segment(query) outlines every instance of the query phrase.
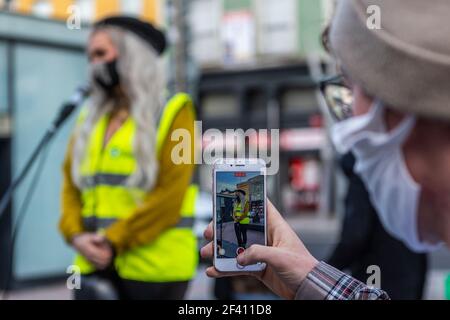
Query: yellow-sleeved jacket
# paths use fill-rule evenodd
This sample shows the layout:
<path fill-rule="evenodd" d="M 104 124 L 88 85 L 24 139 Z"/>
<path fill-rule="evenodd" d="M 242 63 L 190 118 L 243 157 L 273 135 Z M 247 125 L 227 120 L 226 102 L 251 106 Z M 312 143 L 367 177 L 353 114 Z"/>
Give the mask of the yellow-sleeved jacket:
<path fill-rule="evenodd" d="M 117 254 L 114 265 L 122 278 L 139 281 L 158 282 L 184 281 L 191 279 L 194 275 L 197 264 L 197 246 L 195 236 L 192 231 L 192 224 L 185 222 L 193 219 L 195 190 L 190 184 L 194 169 L 193 161 L 189 164 L 175 165 L 171 158 L 172 150 L 179 142 L 170 140 L 172 131 L 179 129 L 187 130 L 191 138 L 191 150 L 194 150 L 194 129 L 195 113 L 191 99 L 185 94 L 177 94 L 168 103 L 159 122 L 157 144 L 159 167 L 158 175 L 154 188 L 149 192 L 124 186 L 122 177 L 130 176 L 136 166 L 131 138 L 134 133 L 135 123 L 130 117 L 113 136 L 104 149 L 100 147 L 107 124 L 107 118 L 100 119 L 93 130 L 86 153 L 89 161 L 84 161 L 81 166 L 82 177 L 86 182 L 86 187 L 81 190 L 73 183 L 71 175 L 71 166 L 73 138 L 69 144 L 63 168 L 64 179 L 62 190 L 62 214 L 60 222 L 60 231 L 68 242 L 77 234 L 87 231 L 92 231 L 92 223 L 97 231 L 101 230 L 113 245 Z M 83 257 L 77 256 L 75 263 L 81 267 L 82 273 L 89 273 L 95 270 Z M 97 181 L 93 185 L 88 182 Z"/>
<path fill-rule="evenodd" d="M 248 224 L 250 223 L 249 212 L 249 202 L 247 201 L 246 200 L 244 206 L 242 206 L 242 203 L 235 203 L 233 207 L 233 217 L 235 221 L 241 224 Z"/>

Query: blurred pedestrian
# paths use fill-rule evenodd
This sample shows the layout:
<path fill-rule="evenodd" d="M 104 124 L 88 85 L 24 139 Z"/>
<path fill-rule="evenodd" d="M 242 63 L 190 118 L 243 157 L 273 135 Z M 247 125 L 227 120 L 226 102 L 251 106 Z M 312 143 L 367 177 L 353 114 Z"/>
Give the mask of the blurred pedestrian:
<path fill-rule="evenodd" d="M 247 244 L 247 234 L 248 226 L 250 222 L 249 211 L 249 204 L 246 198 L 246 192 L 240 189 L 235 191 L 235 199 L 233 205 L 233 212 L 234 228 L 238 244 L 238 247 L 245 249 Z"/>
<path fill-rule="evenodd" d="M 182 129 L 193 135 L 195 114 L 192 101 L 187 94 L 180 93 L 167 100 L 165 96 L 165 84 L 160 57 L 166 48 L 166 40 L 164 34 L 152 25 L 134 18 L 117 16 L 104 19 L 95 24 L 89 38 L 87 53 L 89 58 L 92 87 L 91 101 L 81 113 L 67 150 L 63 172 L 61 231 L 66 240 L 78 253 L 74 264 L 81 268 L 82 275 L 82 289 L 75 291 L 75 299 L 119 298 L 128 299 L 182 299 L 195 272 L 198 258 L 196 238 L 192 230 L 194 204 L 196 189 L 190 184 L 194 169 L 193 162 L 176 166 L 171 157 L 172 150 L 177 143 L 169 139 L 173 130 Z"/>
<path fill-rule="evenodd" d="M 405 244 L 388 233 L 383 226 L 370 200 L 369 195 L 362 181 L 354 171 L 355 158 L 350 152 L 342 157 L 340 162 L 348 181 L 348 187 L 345 202 L 345 212 L 339 242 L 326 262 L 340 270 L 350 270 L 352 276 L 362 282 L 366 282 L 373 273 L 368 271 L 369 266 L 378 266 L 380 273 L 381 288 L 389 293 L 390 299 L 400 299 L 409 300 L 422 298 L 425 284 L 427 269 L 427 255 L 423 253 L 417 253 L 408 248 Z"/>

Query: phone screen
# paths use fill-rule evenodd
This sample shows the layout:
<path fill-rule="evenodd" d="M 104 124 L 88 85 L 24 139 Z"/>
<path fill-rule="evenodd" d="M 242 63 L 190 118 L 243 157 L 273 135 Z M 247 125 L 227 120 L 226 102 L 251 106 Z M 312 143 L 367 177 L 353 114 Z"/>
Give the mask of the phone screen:
<path fill-rule="evenodd" d="M 265 178 L 261 171 L 216 171 L 216 188 L 215 192 L 216 200 L 216 237 L 217 241 L 216 246 L 217 251 L 216 255 L 218 259 L 230 258 L 234 258 L 244 250 L 254 244 L 265 245 L 265 182 Z"/>

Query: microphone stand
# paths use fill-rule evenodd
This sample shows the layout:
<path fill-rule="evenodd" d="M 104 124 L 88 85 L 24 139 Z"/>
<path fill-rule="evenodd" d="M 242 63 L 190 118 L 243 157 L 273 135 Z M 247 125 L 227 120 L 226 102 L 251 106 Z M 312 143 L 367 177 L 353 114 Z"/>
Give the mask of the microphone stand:
<path fill-rule="evenodd" d="M 84 100 L 89 94 L 89 87 L 84 86 L 79 88 L 69 102 L 64 104 L 59 113 L 51 125 L 47 130 L 28 160 L 17 178 L 13 180 L 2 198 L 0 202 L 0 221 L 9 204 L 15 191 L 29 172 L 34 162 L 42 150 L 50 141 L 64 122 L 72 113 Z"/>

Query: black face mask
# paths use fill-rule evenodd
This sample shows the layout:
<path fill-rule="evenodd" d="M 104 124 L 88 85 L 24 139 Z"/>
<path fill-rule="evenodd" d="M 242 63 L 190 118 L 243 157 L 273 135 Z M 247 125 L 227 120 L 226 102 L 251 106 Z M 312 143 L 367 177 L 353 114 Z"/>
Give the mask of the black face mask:
<path fill-rule="evenodd" d="M 100 63 L 92 65 L 92 78 L 107 94 L 111 94 L 114 90 L 120 83 L 120 78 L 119 74 L 117 70 L 117 59 L 107 63 Z"/>

